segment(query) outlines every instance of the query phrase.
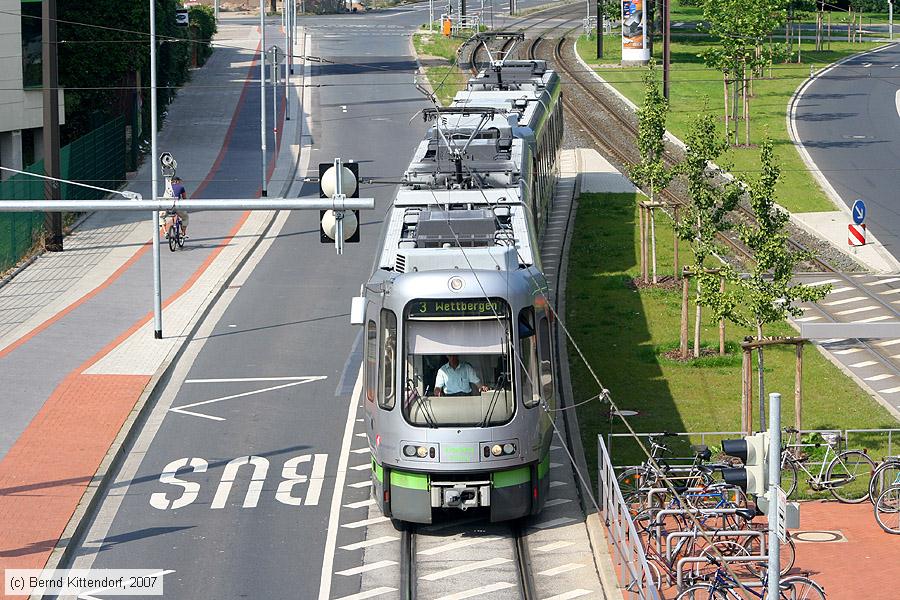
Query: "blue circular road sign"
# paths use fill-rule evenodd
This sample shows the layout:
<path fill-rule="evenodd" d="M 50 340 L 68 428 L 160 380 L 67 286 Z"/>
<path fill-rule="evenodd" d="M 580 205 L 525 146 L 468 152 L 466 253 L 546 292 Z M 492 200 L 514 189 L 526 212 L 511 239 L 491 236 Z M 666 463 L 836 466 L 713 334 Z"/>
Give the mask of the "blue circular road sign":
<path fill-rule="evenodd" d="M 858 225 L 862 224 L 864 222 L 866 215 L 866 207 L 864 201 L 861 199 L 857 199 L 854 203 L 851 210 L 854 223 Z"/>

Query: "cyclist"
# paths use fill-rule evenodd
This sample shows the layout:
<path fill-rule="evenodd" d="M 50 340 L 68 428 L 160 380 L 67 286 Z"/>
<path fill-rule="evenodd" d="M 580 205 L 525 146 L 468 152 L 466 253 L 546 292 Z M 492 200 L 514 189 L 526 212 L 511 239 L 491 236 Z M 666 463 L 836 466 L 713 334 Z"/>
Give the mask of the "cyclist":
<path fill-rule="evenodd" d="M 187 212 L 182 210 L 175 210 L 173 203 L 173 207 L 166 211 L 163 225 L 161 229 L 161 235 L 168 236 L 169 231 L 174 224 L 174 219 L 177 213 L 181 220 L 181 231 L 183 239 L 187 239 L 187 230 L 189 217 Z M 174 176 L 171 180 L 172 197 L 176 199 L 187 199 L 186 191 L 180 177 Z"/>

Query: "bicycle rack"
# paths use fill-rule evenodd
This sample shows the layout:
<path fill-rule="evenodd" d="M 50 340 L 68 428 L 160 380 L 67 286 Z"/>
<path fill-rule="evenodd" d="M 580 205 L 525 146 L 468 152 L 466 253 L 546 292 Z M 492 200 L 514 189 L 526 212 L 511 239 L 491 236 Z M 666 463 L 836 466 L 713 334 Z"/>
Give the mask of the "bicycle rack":
<path fill-rule="evenodd" d="M 677 576 L 676 585 L 679 590 L 683 588 L 684 580 L 683 581 L 684 565 L 691 563 L 695 563 L 708 562 L 706 558 L 694 557 L 686 557 L 679 560 L 676 565 Z M 723 561 L 729 563 L 745 563 L 767 561 L 769 556 L 759 555 L 745 557 L 737 556 L 723 556 L 718 558 L 719 561 Z M 748 587 L 762 587 L 762 581 L 757 579 L 746 581 L 740 581 L 741 585 Z"/>

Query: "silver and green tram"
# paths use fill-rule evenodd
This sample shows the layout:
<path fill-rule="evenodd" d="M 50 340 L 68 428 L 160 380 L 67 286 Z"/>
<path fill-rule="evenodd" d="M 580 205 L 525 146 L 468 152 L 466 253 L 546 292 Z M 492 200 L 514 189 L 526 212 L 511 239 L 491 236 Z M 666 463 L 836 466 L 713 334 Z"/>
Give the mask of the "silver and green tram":
<path fill-rule="evenodd" d="M 553 430 L 549 415 L 556 405 L 552 325 L 547 282 L 541 270 L 537 242 L 553 189 L 542 180 L 554 177 L 561 134 L 559 95 L 538 84 L 532 89 L 497 90 L 491 107 L 458 108 L 435 114 L 435 127 L 419 146 L 386 218 L 383 242 L 373 274 L 354 303 L 352 321 L 364 327 L 364 387 L 365 425 L 371 453 L 373 495 L 384 514 L 402 522 L 430 523 L 437 509 L 485 511 L 492 522 L 514 519 L 540 512 L 549 489 L 549 449 Z M 439 374 L 451 360 L 465 363 L 472 384 L 457 394 L 442 393 Z M 559 81 L 539 63 L 538 82 Z M 549 154 L 536 159 L 538 149 Z M 490 91 L 478 90 L 481 99 Z"/>

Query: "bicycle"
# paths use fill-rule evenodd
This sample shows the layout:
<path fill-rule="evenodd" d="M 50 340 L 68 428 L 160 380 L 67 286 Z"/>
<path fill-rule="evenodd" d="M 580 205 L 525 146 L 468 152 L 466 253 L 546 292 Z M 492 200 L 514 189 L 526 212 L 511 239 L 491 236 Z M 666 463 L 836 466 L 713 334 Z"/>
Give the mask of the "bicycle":
<path fill-rule="evenodd" d="M 869 494 L 873 504 L 885 489 L 894 485 L 900 485 L 900 456 L 888 456 L 876 467 L 869 485 Z"/>
<path fill-rule="evenodd" d="M 813 474 L 806 466 L 809 456 L 801 456 L 796 451 L 802 448 L 813 447 L 818 448 L 823 446 L 822 441 L 807 444 L 799 443 L 799 431 L 793 427 L 783 429 L 788 435 L 788 443 L 782 447 L 781 462 L 782 484 L 787 496 L 791 497 L 797 488 L 800 469 L 807 475 L 810 488 L 815 491 L 828 490 L 839 502 L 855 504 L 863 502 L 869 498 L 869 485 L 876 464 L 863 450 L 836 450 L 844 440 L 839 432 L 827 432 L 823 434 L 825 453 L 818 474 Z M 830 455 L 834 456 L 829 460 Z"/>
<path fill-rule="evenodd" d="M 767 572 L 764 571 L 760 579 L 761 584 L 760 591 L 740 583 L 728 572 L 723 568 L 718 560 L 712 556 L 706 558 L 710 563 L 718 566 L 711 583 L 700 583 L 687 588 L 677 596 L 675 600 L 741 600 L 748 598 L 768 599 Z M 825 600 L 826 596 L 822 587 L 809 578 L 801 576 L 792 576 L 779 580 L 779 600 Z"/>
<path fill-rule="evenodd" d="M 881 528 L 886 532 L 891 534 L 900 535 L 900 485 L 891 485 L 882 491 L 874 502 L 874 509 L 876 520 Z"/>
<path fill-rule="evenodd" d="M 181 216 L 176 212 L 170 215 L 171 211 L 167 211 L 167 218 L 172 218 L 172 224 L 168 229 L 166 236 L 170 251 L 174 252 L 178 248 L 183 248 L 185 240 Z"/>

